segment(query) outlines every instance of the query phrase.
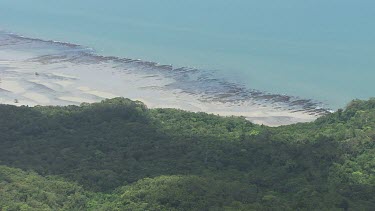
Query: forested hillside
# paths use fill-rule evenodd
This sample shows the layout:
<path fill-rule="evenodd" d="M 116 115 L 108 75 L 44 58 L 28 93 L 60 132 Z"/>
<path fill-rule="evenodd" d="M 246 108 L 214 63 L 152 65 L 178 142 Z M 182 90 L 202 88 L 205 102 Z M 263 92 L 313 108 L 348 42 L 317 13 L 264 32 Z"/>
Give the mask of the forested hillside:
<path fill-rule="evenodd" d="M 375 205 L 375 99 L 351 102 L 346 109 L 320 118 L 316 122 L 273 128 L 253 124 L 240 117 L 222 117 L 201 113 L 194 113 L 171 109 L 147 109 L 143 103 L 121 98 L 117 98 L 99 103 L 64 107 L 18 107 L 0 104 L 0 210 L 373 210 Z"/>

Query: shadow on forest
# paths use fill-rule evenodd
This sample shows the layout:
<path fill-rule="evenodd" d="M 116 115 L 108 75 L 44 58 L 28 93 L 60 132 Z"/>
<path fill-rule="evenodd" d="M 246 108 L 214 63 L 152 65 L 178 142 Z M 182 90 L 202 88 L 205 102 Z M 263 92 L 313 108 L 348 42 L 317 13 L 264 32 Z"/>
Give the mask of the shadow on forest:
<path fill-rule="evenodd" d="M 176 175 L 197 176 L 224 183 L 235 181 L 255 188 L 254 201 L 261 200 L 266 196 L 299 197 L 295 206 L 307 206 L 306 198 L 310 196 L 312 201 L 327 196 L 336 197 L 339 204 L 344 200 L 359 200 L 361 191 L 374 192 L 373 183 L 349 183 L 350 178 L 339 174 L 348 158 L 348 145 L 337 140 L 335 134 L 328 136 L 320 131 L 329 128 L 335 123 L 326 123 L 337 114 L 322 118 L 315 123 L 301 124 L 286 127 L 272 128 L 252 124 L 242 118 L 230 117 L 225 118 L 207 114 L 186 112 L 173 109 L 148 109 L 141 103 L 119 98 L 98 103 L 64 107 L 39 107 L 31 108 L 0 105 L 0 165 L 4 165 L 34 171 L 42 175 L 57 175 L 78 183 L 87 189 L 93 191 L 108 192 L 125 185 L 133 183 L 145 178 L 154 178 L 160 176 Z M 321 196 L 313 196 L 314 193 Z"/>

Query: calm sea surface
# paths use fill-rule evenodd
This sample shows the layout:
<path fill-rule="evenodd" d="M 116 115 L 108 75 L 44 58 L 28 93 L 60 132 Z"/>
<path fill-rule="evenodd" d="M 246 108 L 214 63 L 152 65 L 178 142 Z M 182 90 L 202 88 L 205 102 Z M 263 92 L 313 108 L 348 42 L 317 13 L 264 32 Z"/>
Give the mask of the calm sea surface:
<path fill-rule="evenodd" d="M 342 107 L 353 98 L 367 98 L 375 95 L 375 0 L 286 0 L 282 1 L 274 0 L 146 0 L 0 0 L 0 29 L 30 37 L 74 43 L 94 48 L 99 54 L 139 59 L 167 64 L 213 70 L 217 71 L 217 76 L 241 83 L 250 88 L 274 93 L 291 95 L 314 99 L 325 103 L 334 108 Z"/>

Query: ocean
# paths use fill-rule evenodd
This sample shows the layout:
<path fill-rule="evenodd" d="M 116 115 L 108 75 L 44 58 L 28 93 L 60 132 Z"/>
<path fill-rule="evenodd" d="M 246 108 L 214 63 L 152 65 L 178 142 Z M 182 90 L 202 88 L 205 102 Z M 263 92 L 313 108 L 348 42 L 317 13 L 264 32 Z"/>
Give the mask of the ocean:
<path fill-rule="evenodd" d="M 111 56 L 149 61 L 164 65 L 171 65 L 175 68 L 182 67 L 210 72 L 210 76 L 252 90 L 257 90 L 277 96 L 292 96 L 303 99 L 312 99 L 317 105 L 335 109 L 343 107 L 351 100 L 357 98 L 364 99 L 375 96 L 374 88 L 375 66 L 375 1 L 365 0 L 360 1 L 348 0 L 286 0 L 282 1 L 270 0 L 257 1 L 253 0 L 184 0 L 103 0 L 0 0 L 0 30 L 32 38 L 78 44 L 93 50 L 98 55 Z M 180 84 L 178 89 L 191 89 L 198 84 Z M 205 85 L 199 84 L 201 89 Z"/>

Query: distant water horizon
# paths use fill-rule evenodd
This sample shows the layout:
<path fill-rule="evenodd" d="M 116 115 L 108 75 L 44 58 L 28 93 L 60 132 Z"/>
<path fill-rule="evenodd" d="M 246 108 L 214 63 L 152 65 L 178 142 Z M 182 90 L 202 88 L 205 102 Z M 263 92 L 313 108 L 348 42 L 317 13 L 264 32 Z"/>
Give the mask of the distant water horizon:
<path fill-rule="evenodd" d="M 0 3 L 0 30 L 6 31 L 29 37 L 73 43 L 92 48 L 101 55 L 122 57 L 173 65 L 177 67 L 191 67 L 202 69 L 213 70 L 219 78 L 225 78 L 229 81 L 241 83 L 250 89 L 311 99 L 321 102 L 334 109 L 345 106 L 350 100 L 358 98 L 363 99 L 375 96 L 373 81 L 375 77 L 375 23 L 375 2 L 365 0 L 360 3 L 353 1 L 303 1 L 289 0 L 281 2 L 267 1 L 260 3 L 256 1 L 187 1 L 128 1 L 112 0 L 108 1 L 90 0 L 77 1 L 69 0 L 55 2 L 39 0 L 30 1 L 22 0 L 17 1 L 3 0 Z"/>

